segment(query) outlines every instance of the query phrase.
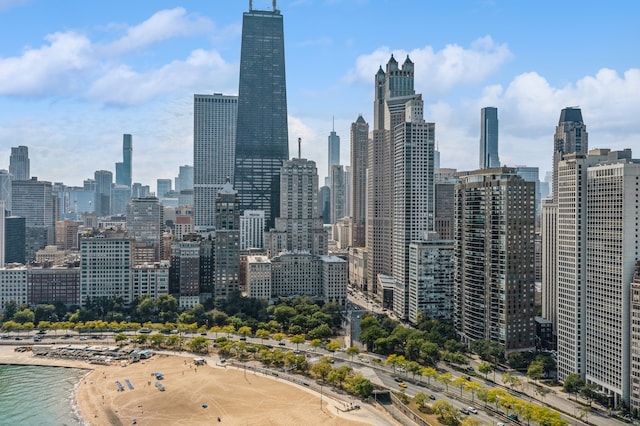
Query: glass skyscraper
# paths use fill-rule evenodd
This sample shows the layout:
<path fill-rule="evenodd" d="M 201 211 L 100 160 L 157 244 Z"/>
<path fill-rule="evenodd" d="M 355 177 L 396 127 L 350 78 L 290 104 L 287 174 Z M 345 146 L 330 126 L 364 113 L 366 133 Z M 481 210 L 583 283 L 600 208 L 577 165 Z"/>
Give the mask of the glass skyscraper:
<path fill-rule="evenodd" d="M 123 153 L 123 161 L 116 163 L 116 184 L 121 185 L 127 186 L 131 189 L 132 181 L 132 153 L 133 149 L 132 144 L 132 134 L 123 134 L 123 143 L 122 147 Z"/>
<path fill-rule="evenodd" d="M 242 40 L 239 85 L 234 186 L 240 198 L 240 210 L 264 210 L 266 226 L 270 229 L 274 224 L 274 219 L 279 216 L 280 182 L 280 170 L 283 164 L 288 158 L 288 138 L 283 24 L 283 18 L 278 9 L 274 7 L 273 11 L 251 10 L 243 14 Z"/>
<path fill-rule="evenodd" d="M 479 168 L 483 169 L 500 167 L 500 162 L 498 152 L 498 123 L 497 108 L 493 107 L 486 107 L 481 109 L 481 126 L 480 149 Z"/>

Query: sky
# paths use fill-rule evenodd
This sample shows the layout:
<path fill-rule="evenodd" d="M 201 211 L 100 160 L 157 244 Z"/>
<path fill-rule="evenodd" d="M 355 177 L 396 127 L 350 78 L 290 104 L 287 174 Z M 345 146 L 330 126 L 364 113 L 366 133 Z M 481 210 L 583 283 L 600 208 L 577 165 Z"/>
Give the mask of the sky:
<path fill-rule="evenodd" d="M 297 138 L 302 138 L 302 157 L 316 161 L 321 183 L 327 174 L 328 136 L 334 125 L 341 140 L 341 164 L 349 165 L 349 129 L 360 113 L 373 126 L 374 74 L 394 55 L 401 63 L 408 54 L 415 65 L 415 88 L 425 101 L 425 121 L 436 123 L 436 136 L 442 167 L 470 170 L 478 169 L 481 107 L 497 106 L 499 119 L 499 153 L 501 164 L 540 167 L 541 180 L 551 167 L 554 133 L 562 107 L 580 106 L 589 136 L 589 148 L 640 149 L 640 67 L 638 54 L 640 3 L 628 0 L 614 7 L 603 1 L 561 2 L 549 0 L 530 2 L 507 0 L 281 0 L 276 3 L 284 18 L 290 154 L 297 157 Z M 173 1 L 0 0 L 0 168 L 8 169 L 11 146 L 28 145 L 32 177 L 78 187 L 97 170 L 115 170 L 115 163 L 122 160 L 122 133 L 133 134 L 133 180 L 156 188 L 156 178 L 175 178 L 181 165 L 193 164 L 193 94 L 211 93 L 238 94 L 242 13 L 248 11 L 249 0 Z M 254 9 L 271 10 L 272 0 L 253 0 Z"/>

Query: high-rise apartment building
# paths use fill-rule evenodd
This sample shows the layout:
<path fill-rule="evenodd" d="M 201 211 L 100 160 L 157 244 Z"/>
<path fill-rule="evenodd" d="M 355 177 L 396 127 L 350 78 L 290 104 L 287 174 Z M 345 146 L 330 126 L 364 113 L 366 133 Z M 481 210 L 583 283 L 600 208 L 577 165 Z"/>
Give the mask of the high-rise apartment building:
<path fill-rule="evenodd" d="M 116 184 L 126 186 L 131 188 L 132 182 L 132 153 L 133 149 L 132 142 L 132 135 L 128 134 L 123 134 L 123 144 L 122 148 L 123 152 L 123 161 L 116 163 L 115 170 L 116 168 Z"/>
<path fill-rule="evenodd" d="M 5 265 L 5 212 L 5 202 L 2 200 L 0 200 L 0 268 L 3 268 Z"/>
<path fill-rule="evenodd" d="M 367 210 L 367 224 L 366 235 L 369 254 L 369 267 L 367 280 L 372 292 L 382 294 L 382 289 L 377 288 L 378 274 L 392 275 L 393 251 L 392 244 L 393 238 L 394 170 L 394 139 L 393 130 L 397 125 L 406 121 L 405 110 L 408 101 L 415 97 L 414 84 L 414 63 L 407 57 L 400 69 L 393 54 L 386 65 L 386 71 L 379 69 L 375 76 L 374 128 L 368 151 Z"/>
<path fill-rule="evenodd" d="M 229 180 L 218 193 L 216 200 L 216 234 L 214 244 L 214 296 L 219 297 L 227 297 L 232 293 L 239 290 L 240 246 L 240 217 L 238 193 L 233 188 Z"/>
<path fill-rule="evenodd" d="M 12 176 L 12 180 L 18 180 L 24 181 L 30 179 L 30 162 L 28 154 L 28 146 L 19 146 L 17 147 L 12 147 L 11 151 L 9 168 L 9 172 Z"/>
<path fill-rule="evenodd" d="M 479 168 L 482 169 L 500 167 L 500 163 L 498 151 L 498 123 L 497 108 L 493 107 L 486 107 L 481 109 L 481 126 L 480 147 Z"/>
<path fill-rule="evenodd" d="M 162 241 L 162 235 L 164 231 L 164 210 L 157 197 L 145 197 L 143 198 L 133 198 L 127 207 L 126 222 L 126 226 L 127 234 L 132 238 L 134 247 L 133 254 L 133 261 L 136 266 L 145 263 L 154 263 L 159 261 L 165 259 Z"/>
<path fill-rule="evenodd" d="M 267 229 L 274 227 L 275 218 L 280 216 L 280 168 L 289 157 L 284 43 L 283 18 L 274 1 L 273 11 L 253 10 L 243 13 L 243 19 L 239 85 L 234 186 L 240 196 L 240 210 L 264 210 Z"/>
<path fill-rule="evenodd" d="M 12 263 L 26 264 L 26 250 L 25 246 L 26 242 L 26 220 L 24 217 L 14 216 L 5 216 L 4 227 L 5 235 L 4 240 L 5 264 Z"/>
<path fill-rule="evenodd" d="M 66 219 L 63 221 L 57 221 L 55 226 L 56 230 L 55 235 L 57 248 L 64 251 L 73 250 L 79 250 L 79 236 L 78 234 L 80 223 L 73 220 Z"/>
<path fill-rule="evenodd" d="M 196 232 L 209 231 L 215 229 L 215 202 L 217 193 L 229 178 L 233 181 L 234 171 L 237 115 L 238 111 L 238 97 L 219 94 L 207 95 L 196 95 L 194 97 L 194 158 L 193 177 L 195 225 Z"/>
<path fill-rule="evenodd" d="M 265 234 L 267 252 L 273 257 L 282 251 L 306 251 L 314 255 L 326 255 L 328 246 L 327 234 L 324 230 L 318 208 L 318 174 L 315 162 L 302 158 L 295 158 L 285 162 L 281 169 L 280 179 L 281 191 L 280 208 L 281 216 L 275 219 L 275 228 Z"/>
<path fill-rule="evenodd" d="M 352 219 L 352 247 L 364 247 L 366 244 L 366 209 L 367 173 L 367 164 L 369 133 L 369 125 L 360 114 L 355 122 L 351 124 L 350 159 L 351 169 L 350 180 L 351 206 L 350 211 Z"/>
<path fill-rule="evenodd" d="M 428 232 L 433 230 L 434 210 L 434 172 L 435 124 L 425 122 L 423 118 L 423 102 L 420 94 L 406 101 L 405 109 L 405 122 L 396 126 L 394 130 L 393 222 L 393 262 L 392 275 L 394 279 L 394 311 L 399 318 L 407 318 L 409 313 L 409 247 L 412 242 L 426 239 Z"/>
<path fill-rule="evenodd" d="M 507 352 L 515 350 L 530 350 L 535 348 L 534 302 L 535 282 L 534 258 L 535 208 L 534 183 L 525 181 L 510 168 L 476 170 L 460 177 L 462 182 L 456 186 L 454 237 L 454 323 L 464 343 L 470 343 L 480 338 L 501 344 Z"/>
<path fill-rule="evenodd" d="M 340 165 L 340 138 L 335 131 L 335 127 L 330 133 L 328 137 L 328 169 L 329 185 L 331 188 L 332 176 L 332 170 L 333 166 Z"/>
<path fill-rule="evenodd" d="M 88 299 L 105 298 L 111 299 L 117 296 L 122 296 L 125 303 L 130 303 L 132 299 L 131 290 L 131 269 L 133 265 L 132 240 L 122 231 L 101 231 L 84 235 L 81 239 L 81 266 L 80 289 L 80 305 L 84 304 Z"/>

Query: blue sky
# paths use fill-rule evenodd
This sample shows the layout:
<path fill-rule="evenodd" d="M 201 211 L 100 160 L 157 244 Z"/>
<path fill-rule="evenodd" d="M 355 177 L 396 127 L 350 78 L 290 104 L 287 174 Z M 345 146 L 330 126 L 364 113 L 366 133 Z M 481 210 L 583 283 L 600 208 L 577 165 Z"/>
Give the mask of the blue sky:
<path fill-rule="evenodd" d="M 640 149 L 640 70 L 637 43 L 640 39 L 639 4 L 631 1 L 618 3 L 586 2 L 471 0 L 461 1 L 401 0 L 281 0 L 276 3 L 284 16 L 288 98 L 290 153 L 297 154 L 297 137 L 303 138 L 303 156 L 317 161 L 321 179 L 327 174 L 327 138 L 335 116 L 335 128 L 341 139 L 341 163 L 349 164 L 349 126 L 360 113 L 372 124 L 374 74 L 393 54 L 401 61 L 408 53 L 416 65 L 416 91 L 423 94 L 426 121 L 436 122 L 436 136 L 441 153 L 441 166 L 469 170 L 477 168 L 480 112 L 482 106 L 498 106 L 500 125 L 500 158 L 503 164 L 539 166 L 542 175 L 551 167 L 553 134 L 562 107 L 580 105 L 588 129 L 590 148 Z M 193 93 L 237 94 L 242 13 L 248 9 L 248 0 L 166 1 L 0 0 L 0 159 L 0 168 L 7 168 L 11 146 L 28 145 L 32 176 L 78 186 L 98 169 L 115 170 L 114 162 L 121 161 L 122 133 L 134 134 L 134 181 L 155 186 L 156 179 L 176 177 L 179 165 L 192 164 Z M 271 0 L 254 0 L 254 9 L 271 9 Z"/>

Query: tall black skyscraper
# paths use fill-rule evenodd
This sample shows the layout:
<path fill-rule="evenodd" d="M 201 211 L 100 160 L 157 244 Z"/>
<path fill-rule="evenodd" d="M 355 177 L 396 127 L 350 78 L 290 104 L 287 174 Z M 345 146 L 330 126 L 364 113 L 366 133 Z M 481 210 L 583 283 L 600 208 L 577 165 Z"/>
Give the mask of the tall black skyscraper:
<path fill-rule="evenodd" d="M 123 162 L 116 163 L 116 185 L 122 185 L 127 186 L 131 188 L 132 184 L 132 153 L 133 149 L 132 144 L 132 136 L 129 134 L 123 134 Z"/>
<path fill-rule="evenodd" d="M 288 159 L 288 138 L 283 24 L 283 18 L 274 3 L 273 11 L 253 10 L 250 1 L 250 11 L 243 14 L 243 20 L 236 141 L 234 186 L 240 198 L 240 211 L 249 210 L 264 210 L 266 226 L 270 228 L 274 226 L 274 219 L 279 216 L 280 182 L 280 170 L 284 161 Z"/>
<path fill-rule="evenodd" d="M 497 108 L 493 107 L 486 107 L 481 109 L 481 127 L 480 146 L 479 169 L 495 168 L 500 167 L 500 162 L 498 152 L 498 123 Z"/>

